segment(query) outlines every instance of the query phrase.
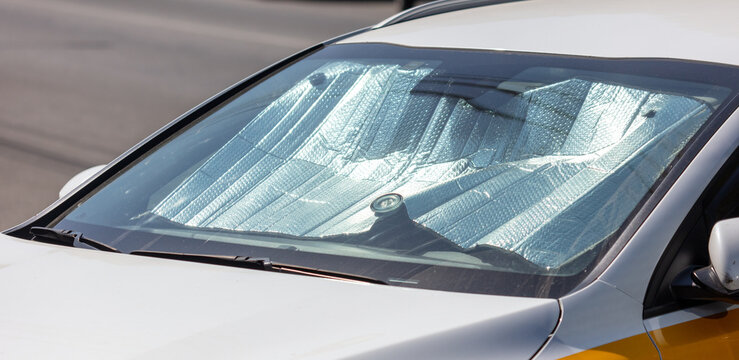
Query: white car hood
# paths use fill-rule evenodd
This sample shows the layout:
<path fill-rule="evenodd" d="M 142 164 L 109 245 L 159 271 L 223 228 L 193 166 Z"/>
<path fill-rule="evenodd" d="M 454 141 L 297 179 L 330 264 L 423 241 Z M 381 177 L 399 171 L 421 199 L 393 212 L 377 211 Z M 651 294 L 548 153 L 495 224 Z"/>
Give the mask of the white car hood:
<path fill-rule="evenodd" d="M 0 235 L 0 359 L 82 358 L 109 359 L 154 358 L 158 359 L 215 358 L 327 359 L 331 358 L 424 359 L 460 359 L 473 358 L 528 359 L 537 351 L 555 327 L 559 316 L 557 300 L 466 294 L 353 283 L 309 277 L 110 253 L 43 244 Z"/>

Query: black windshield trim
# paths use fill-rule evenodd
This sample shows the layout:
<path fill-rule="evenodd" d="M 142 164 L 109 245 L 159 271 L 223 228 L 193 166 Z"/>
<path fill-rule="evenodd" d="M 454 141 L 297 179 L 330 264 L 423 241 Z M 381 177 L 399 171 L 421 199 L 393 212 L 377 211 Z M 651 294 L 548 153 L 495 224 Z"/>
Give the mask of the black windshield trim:
<path fill-rule="evenodd" d="M 509 272 L 407 262 L 319 253 L 311 252 L 307 258 L 303 252 L 290 248 L 269 248 L 251 245 L 207 240 L 190 237 L 159 234 L 79 223 L 65 219 L 58 225 L 73 228 L 85 228 L 86 233 L 100 238 L 101 233 L 113 239 L 122 239 L 131 233 L 137 235 L 122 241 L 114 240 L 108 245 L 117 247 L 123 254 L 137 251 L 160 252 L 174 252 L 206 255 L 243 254 L 260 258 L 269 258 L 275 263 L 302 268 L 316 269 L 330 273 L 348 273 L 341 268 L 350 263 L 354 270 L 352 274 L 366 278 L 376 279 L 392 286 L 479 294 L 539 297 L 543 298 L 552 297 L 549 288 L 560 289 L 569 284 L 570 278 L 563 276 L 548 276 Z M 479 284 L 471 288 L 470 283 Z M 548 291 L 538 291 L 544 288 Z"/>

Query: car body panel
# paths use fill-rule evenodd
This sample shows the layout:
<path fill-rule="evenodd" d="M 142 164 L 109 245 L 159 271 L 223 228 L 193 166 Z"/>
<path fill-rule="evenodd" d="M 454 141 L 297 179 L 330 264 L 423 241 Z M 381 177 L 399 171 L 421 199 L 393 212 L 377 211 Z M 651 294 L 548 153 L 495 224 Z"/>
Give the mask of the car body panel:
<path fill-rule="evenodd" d="M 638 360 L 656 360 L 660 359 L 659 354 L 656 350 L 651 340 L 647 334 L 639 334 L 627 338 L 603 345 L 561 358 L 563 360 L 590 360 L 594 359 L 603 360 L 621 360 L 625 359 Z"/>
<path fill-rule="evenodd" d="M 613 1 L 565 0 L 556 1 L 542 0 L 531 0 L 456 11 L 392 25 L 345 39 L 341 43 L 358 42 L 384 42 L 402 45 L 424 47 L 486 49 L 618 58 L 629 57 L 676 58 L 739 65 L 739 49 L 734 45 L 739 34 L 735 19 L 739 9 L 739 3 L 732 0 L 719 0 L 708 3 L 689 0 L 666 1 L 662 0 L 648 2 L 636 0 Z"/>
<path fill-rule="evenodd" d="M 677 311 L 645 320 L 645 325 L 655 343 L 659 348 L 663 358 L 672 360 L 693 359 L 735 359 L 739 357 L 739 306 L 716 302 Z"/>
<path fill-rule="evenodd" d="M 349 282 L 111 253 L 30 242 L 2 235 L 0 239 L 0 285 L 5 295 L 0 300 L 0 358 L 211 358 L 258 357 L 315 359 L 358 357 L 408 358 L 409 353 L 425 358 L 458 358 L 483 358 L 494 352 L 505 358 L 529 359 L 544 342 L 555 326 L 559 315 L 557 300 L 502 297 L 411 289 Z"/>
<path fill-rule="evenodd" d="M 629 296 L 611 285 L 601 281 L 596 281 L 581 290 L 561 298 L 562 318 L 552 338 L 537 356 L 536 360 L 565 358 L 580 359 L 590 358 L 607 359 L 659 359 L 659 354 L 647 335 L 642 323 L 642 313 L 643 307 L 640 301 Z"/>

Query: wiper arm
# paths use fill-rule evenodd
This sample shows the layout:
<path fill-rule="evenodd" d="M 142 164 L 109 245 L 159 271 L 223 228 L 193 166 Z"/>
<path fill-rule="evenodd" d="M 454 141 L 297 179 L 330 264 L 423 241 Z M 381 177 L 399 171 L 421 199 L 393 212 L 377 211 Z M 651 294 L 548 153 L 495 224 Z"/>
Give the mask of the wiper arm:
<path fill-rule="evenodd" d="M 69 230 L 59 229 L 44 227 L 32 227 L 29 232 L 34 236 L 32 240 L 74 247 L 76 243 L 81 243 L 101 251 L 121 253 L 115 248 L 101 242 L 89 238 L 83 237 L 83 233 L 76 232 Z"/>
<path fill-rule="evenodd" d="M 137 250 L 130 253 L 132 255 L 136 255 L 204 263 L 269 271 L 296 274 L 346 281 L 387 285 L 387 282 L 381 280 L 363 276 L 325 270 L 271 262 L 269 258 L 261 258 L 241 256 L 232 256 L 201 254 L 166 252 L 155 251 Z"/>

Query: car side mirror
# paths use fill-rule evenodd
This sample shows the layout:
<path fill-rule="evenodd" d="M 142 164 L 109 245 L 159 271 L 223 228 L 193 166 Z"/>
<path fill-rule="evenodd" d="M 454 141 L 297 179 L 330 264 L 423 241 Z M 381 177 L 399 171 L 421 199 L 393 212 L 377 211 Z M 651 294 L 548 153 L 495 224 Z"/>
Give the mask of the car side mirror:
<path fill-rule="evenodd" d="M 732 302 L 739 301 L 739 218 L 718 221 L 714 226 L 709 239 L 708 249 L 711 265 L 704 267 L 691 267 L 679 274 L 673 282 L 671 288 L 677 298 L 687 300 L 716 300 Z"/>
<path fill-rule="evenodd" d="M 65 196 L 71 192 L 105 167 L 107 165 L 99 165 L 87 169 L 77 174 L 70 179 L 61 189 L 59 193 L 59 199 Z"/>

